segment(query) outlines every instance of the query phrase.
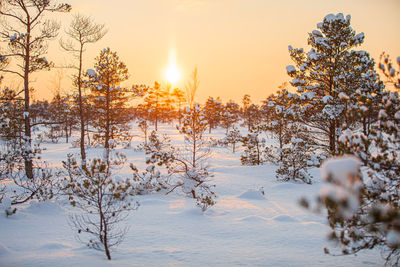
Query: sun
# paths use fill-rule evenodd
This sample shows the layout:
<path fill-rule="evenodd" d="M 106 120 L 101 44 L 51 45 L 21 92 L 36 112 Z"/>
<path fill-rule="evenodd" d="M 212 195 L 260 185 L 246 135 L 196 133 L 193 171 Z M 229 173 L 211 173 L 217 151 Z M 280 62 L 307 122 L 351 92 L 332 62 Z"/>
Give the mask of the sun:
<path fill-rule="evenodd" d="M 181 76 L 181 74 L 174 61 L 171 61 L 165 73 L 165 77 L 169 83 L 174 84 L 175 84 L 180 80 Z"/>
<path fill-rule="evenodd" d="M 181 78 L 181 73 L 176 63 L 176 53 L 175 49 L 171 49 L 169 52 L 169 64 L 165 72 L 165 77 L 168 83 L 173 84 L 175 85 Z"/>

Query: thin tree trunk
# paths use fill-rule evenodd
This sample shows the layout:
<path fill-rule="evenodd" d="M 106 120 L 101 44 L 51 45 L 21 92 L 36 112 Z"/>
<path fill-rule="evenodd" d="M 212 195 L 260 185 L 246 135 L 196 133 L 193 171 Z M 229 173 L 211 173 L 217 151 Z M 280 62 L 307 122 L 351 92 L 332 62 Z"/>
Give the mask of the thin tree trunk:
<path fill-rule="evenodd" d="M 83 47 L 82 43 L 80 48 L 79 63 L 78 84 L 79 99 L 78 100 L 79 105 L 80 125 L 80 148 L 81 154 L 82 166 L 85 166 L 86 164 L 85 142 L 85 133 L 84 114 L 82 102 L 82 87 L 81 89 L 82 83 L 81 79 L 82 65 Z"/>
<path fill-rule="evenodd" d="M 31 33 L 30 24 L 30 17 L 28 16 L 26 25 L 27 25 L 27 38 L 25 50 L 26 50 L 25 60 L 24 73 L 24 89 L 25 97 L 24 101 L 25 107 L 24 113 L 25 135 L 26 139 L 28 139 L 24 141 L 28 143 L 29 148 L 31 148 L 31 137 L 30 112 L 30 102 L 29 81 L 29 77 L 30 55 L 30 31 Z M 28 179 L 33 179 L 33 165 L 32 160 L 29 156 L 30 152 L 28 152 L 24 159 L 25 171 L 26 175 Z"/>

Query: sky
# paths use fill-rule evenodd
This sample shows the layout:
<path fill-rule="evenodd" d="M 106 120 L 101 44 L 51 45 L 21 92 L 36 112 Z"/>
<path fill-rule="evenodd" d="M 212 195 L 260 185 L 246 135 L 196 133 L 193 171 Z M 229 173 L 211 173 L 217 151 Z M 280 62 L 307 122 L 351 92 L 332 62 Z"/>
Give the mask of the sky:
<path fill-rule="evenodd" d="M 96 0 L 71 0 L 66 2 L 72 5 L 72 14 L 77 13 L 90 16 L 98 23 L 104 23 L 109 33 L 98 43 L 88 46 L 85 55 L 84 68 L 92 68 L 95 58 L 103 48 L 108 47 L 117 52 L 121 59 L 128 66 L 130 78 L 126 85 L 137 84 L 153 85 L 154 81 L 165 82 L 165 73 L 173 54 L 176 65 L 181 72 L 181 79 L 175 86 L 183 89 L 196 65 L 200 79 L 200 86 L 196 95 L 196 100 L 202 103 L 210 96 L 219 97 L 225 102 L 231 99 L 239 102 L 244 94 L 249 94 L 254 103 L 258 103 L 274 92 L 283 82 L 290 81 L 285 69 L 291 62 L 288 51 L 288 45 L 307 48 L 307 36 L 328 13 L 341 13 L 352 16 L 351 26 L 358 32 L 364 32 L 366 37 L 363 45 L 359 49 L 367 50 L 376 61 L 383 50 L 391 55 L 393 60 L 400 55 L 400 0 L 248 0 Z M 57 72 L 53 71 L 49 73 L 38 75 L 33 85 L 36 89 L 35 98 L 51 97 Z M 59 47 L 57 40 L 50 44 L 48 59 L 61 66 L 71 62 L 71 56 L 65 53 Z M 70 24 L 71 14 L 57 14 L 56 18 L 61 22 L 64 29 Z M 66 70 L 63 75 L 63 91 L 68 92 L 72 86 Z M 64 36 L 61 30 L 60 37 Z"/>

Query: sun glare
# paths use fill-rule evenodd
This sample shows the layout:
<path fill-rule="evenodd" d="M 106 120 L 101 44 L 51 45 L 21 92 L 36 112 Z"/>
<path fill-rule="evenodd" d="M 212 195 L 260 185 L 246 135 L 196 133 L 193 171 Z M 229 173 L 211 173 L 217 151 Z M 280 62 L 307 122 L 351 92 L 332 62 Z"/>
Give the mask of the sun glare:
<path fill-rule="evenodd" d="M 168 67 L 165 73 L 165 77 L 168 82 L 172 84 L 176 84 L 180 79 L 181 78 L 181 74 L 176 64 L 176 61 L 174 56 L 171 56 L 175 54 L 173 53 L 171 53 L 170 62 Z"/>

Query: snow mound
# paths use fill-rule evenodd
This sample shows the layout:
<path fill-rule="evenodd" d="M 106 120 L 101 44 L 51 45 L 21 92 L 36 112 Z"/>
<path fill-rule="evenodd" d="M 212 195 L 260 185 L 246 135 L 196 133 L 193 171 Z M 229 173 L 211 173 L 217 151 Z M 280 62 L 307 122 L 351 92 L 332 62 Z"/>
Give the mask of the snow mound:
<path fill-rule="evenodd" d="M 278 215 L 274 217 L 273 216 L 272 220 L 280 222 L 297 222 L 298 220 L 288 215 Z"/>
<path fill-rule="evenodd" d="M 236 221 L 243 222 L 258 222 L 262 221 L 263 222 L 268 221 L 270 220 L 261 216 L 255 215 L 250 215 L 248 216 L 247 216 L 235 219 Z"/>
<path fill-rule="evenodd" d="M 71 246 L 61 243 L 55 242 L 54 242 L 50 242 L 52 243 L 47 243 L 41 246 L 40 249 L 43 250 L 59 250 L 71 248 Z"/>
<path fill-rule="evenodd" d="M 244 192 L 240 195 L 239 194 L 239 198 L 246 199 L 263 200 L 265 199 L 264 193 L 263 189 L 250 189 Z"/>
<path fill-rule="evenodd" d="M 298 188 L 298 184 L 290 183 L 287 182 L 279 184 L 275 186 L 274 186 L 272 191 L 276 192 L 278 190 L 296 190 L 294 189 Z"/>
<path fill-rule="evenodd" d="M 148 199 L 144 200 L 140 200 L 140 205 L 143 206 L 150 206 L 163 205 L 167 205 L 167 202 L 163 200 L 157 199 Z"/>
<path fill-rule="evenodd" d="M 2 256 L 9 254 L 10 252 L 10 251 L 5 245 L 0 242 L 0 255 L 4 255 Z"/>
<path fill-rule="evenodd" d="M 51 201 L 46 201 L 42 202 L 33 202 L 24 210 L 27 212 L 33 214 L 44 215 L 48 215 L 57 214 L 62 212 L 62 209 L 58 204 Z"/>

